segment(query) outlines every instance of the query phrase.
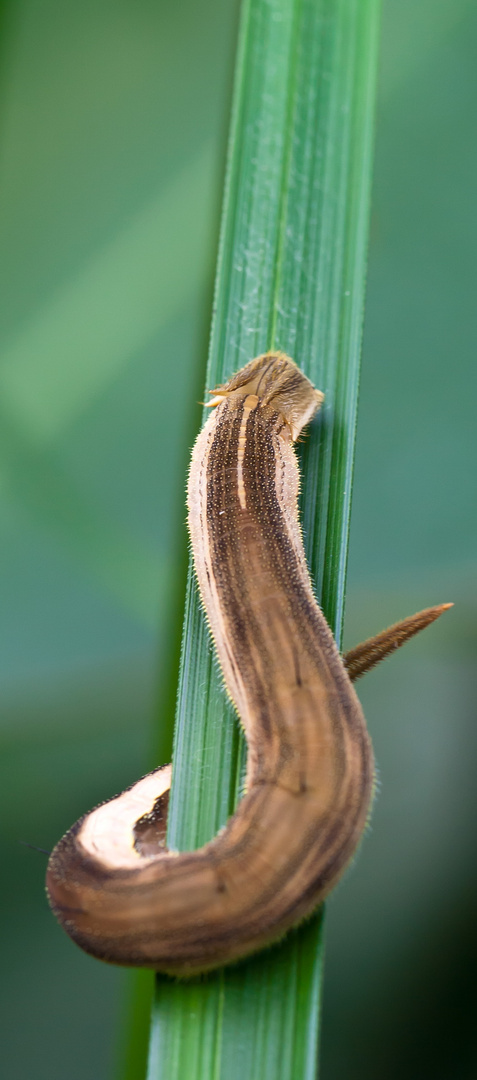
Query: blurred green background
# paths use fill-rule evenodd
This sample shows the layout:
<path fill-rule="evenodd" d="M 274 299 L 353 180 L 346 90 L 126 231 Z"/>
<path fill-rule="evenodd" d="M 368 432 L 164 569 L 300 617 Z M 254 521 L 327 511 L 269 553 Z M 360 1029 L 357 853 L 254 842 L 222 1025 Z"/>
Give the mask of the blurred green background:
<path fill-rule="evenodd" d="M 45 857 L 19 844 L 20 839 L 48 849 L 81 813 L 125 786 L 170 752 L 169 716 L 171 707 L 161 699 L 175 647 L 185 553 L 184 490 L 188 453 L 197 427 L 209 322 L 237 22 L 237 3 L 151 0 L 11 0 L 3 9 L 0 122 L 1 187 L 0 540 L 1 843 L 4 872 L 0 897 L 2 948 L 0 1071 L 8 1080 L 100 1080 L 117 1077 L 132 977 L 85 957 L 56 926 L 43 895 Z M 329 903 L 322 1080 L 441 1080 L 477 1078 L 475 965 L 477 960 L 475 826 L 476 457 L 476 212 L 477 10 L 471 0 L 385 0 L 368 292 L 351 539 L 346 641 L 349 645 L 422 606 L 452 599 L 457 606 L 421 638 L 363 682 L 360 692 L 375 744 L 381 784 L 361 856 Z"/>

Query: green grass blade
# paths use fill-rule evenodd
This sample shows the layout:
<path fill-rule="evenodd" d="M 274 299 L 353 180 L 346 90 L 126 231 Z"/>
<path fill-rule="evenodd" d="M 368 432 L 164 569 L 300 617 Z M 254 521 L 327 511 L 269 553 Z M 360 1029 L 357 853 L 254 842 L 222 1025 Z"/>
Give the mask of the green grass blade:
<path fill-rule="evenodd" d="M 302 496 L 305 543 L 319 597 L 338 641 L 341 636 L 365 277 L 379 7 L 379 0 L 245 0 L 242 16 L 231 139 L 207 386 L 212 387 L 254 356 L 272 347 L 287 351 L 326 395 L 326 405 L 302 448 L 303 482 Z M 316 1071 L 322 951 L 322 917 L 320 913 L 278 946 L 234 968 L 184 984 L 157 977 L 147 1080 L 268 1080 L 312 1080 Z M 215 834 L 235 807 L 243 761 L 243 744 L 233 712 L 225 697 L 193 579 L 189 574 L 174 754 L 174 779 L 169 822 L 169 845 L 186 851 L 202 844 Z"/>

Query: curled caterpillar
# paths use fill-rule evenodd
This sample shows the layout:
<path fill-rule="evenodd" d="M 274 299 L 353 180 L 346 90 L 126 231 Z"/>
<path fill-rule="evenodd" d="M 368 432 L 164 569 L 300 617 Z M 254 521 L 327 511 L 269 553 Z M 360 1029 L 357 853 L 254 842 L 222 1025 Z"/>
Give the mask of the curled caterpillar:
<path fill-rule="evenodd" d="M 292 444 L 320 406 L 323 397 L 287 356 L 274 352 L 255 359 L 213 394 L 213 410 L 193 449 L 188 488 L 189 529 L 200 592 L 224 676 L 248 742 L 245 795 L 221 832 L 200 850 L 180 854 L 165 848 L 165 837 L 171 766 L 160 768 L 80 819 L 55 847 L 48 864 L 47 889 L 52 909 L 69 935 L 89 953 L 111 963 L 152 968 L 184 977 L 240 959 L 272 942 L 312 912 L 334 886 L 355 851 L 366 824 L 373 792 L 373 753 L 363 714 L 351 682 L 441 613 L 446 605 L 426 610 L 341 657 L 311 588 L 297 515 L 298 469 Z"/>

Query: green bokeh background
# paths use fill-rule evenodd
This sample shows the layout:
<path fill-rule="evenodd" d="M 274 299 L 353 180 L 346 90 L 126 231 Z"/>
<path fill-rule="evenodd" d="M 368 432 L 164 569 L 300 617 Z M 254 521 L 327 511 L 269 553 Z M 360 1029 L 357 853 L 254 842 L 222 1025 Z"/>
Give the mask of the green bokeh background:
<path fill-rule="evenodd" d="M 153 728 L 171 709 L 160 699 L 175 642 L 185 550 L 184 482 L 189 449 L 197 427 L 209 322 L 237 21 L 236 0 L 154 0 L 11 0 L 3 10 L 0 92 L 0 274 L 1 278 L 0 445 L 0 826 L 2 846 L 0 1072 L 16 1080 L 107 1080 L 118 1074 L 132 977 L 86 958 L 58 929 L 43 898 L 44 856 L 18 844 L 20 839 L 48 848 L 79 815 L 170 755 L 169 725 Z M 351 539 L 346 641 L 348 645 L 426 604 L 454 599 L 456 607 L 437 625 L 362 683 L 360 691 L 379 763 L 380 791 L 359 859 L 329 903 L 322 1080 L 469 1080 L 477 1075 L 476 1010 L 475 708 L 476 572 L 476 232 L 477 10 L 471 0 L 385 0 L 368 291 Z"/>

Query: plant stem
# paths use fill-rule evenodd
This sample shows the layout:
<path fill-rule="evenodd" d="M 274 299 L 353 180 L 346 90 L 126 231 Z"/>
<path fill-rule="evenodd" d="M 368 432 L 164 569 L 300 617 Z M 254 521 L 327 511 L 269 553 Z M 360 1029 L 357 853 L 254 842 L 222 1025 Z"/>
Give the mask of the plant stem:
<path fill-rule="evenodd" d="M 272 348 L 288 352 L 326 396 L 324 408 L 302 448 L 304 542 L 320 602 L 339 643 L 342 627 L 365 280 L 379 12 L 379 0 L 245 0 L 243 8 L 207 383 L 212 388 L 258 354 Z M 147 1080 L 312 1080 L 316 1073 L 322 957 L 322 913 L 318 913 L 281 944 L 241 964 L 200 979 L 179 983 L 157 976 Z M 171 847 L 188 851 L 211 839 L 233 810 L 239 794 L 244 755 L 243 741 L 212 652 L 191 569 L 186 606 L 174 754 L 174 779 L 167 836 Z"/>

